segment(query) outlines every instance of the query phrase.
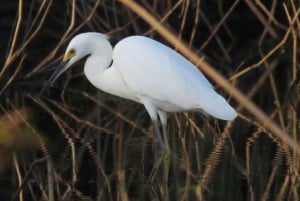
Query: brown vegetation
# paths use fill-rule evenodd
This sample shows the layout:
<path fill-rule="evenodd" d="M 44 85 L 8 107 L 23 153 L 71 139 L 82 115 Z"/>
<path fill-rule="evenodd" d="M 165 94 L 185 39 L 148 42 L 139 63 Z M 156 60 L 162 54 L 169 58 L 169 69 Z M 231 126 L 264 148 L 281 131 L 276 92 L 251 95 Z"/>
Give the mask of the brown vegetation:
<path fill-rule="evenodd" d="M 299 106 L 300 93 L 299 72 L 300 5 L 297 0 L 277 1 L 246 0 L 242 1 L 201 0 L 158 1 L 105 0 L 25 1 L 6 1 L 0 9 L 1 40 L 0 47 L 2 51 L 0 75 L 1 116 L 0 123 L 0 200 L 67 200 L 257 200 L 299 200 L 299 131 L 300 127 Z M 50 90 L 41 97 L 37 96 L 44 83 L 61 58 L 68 41 L 74 34 L 87 31 L 99 31 L 117 39 L 136 34 L 149 36 L 178 50 L 198 66 L 237 110 L 240 116 L 233 122 L 218 121 L 198 113 L 173 114 L 169 116 L 169 135 L 172 153 L 171 170 L 168 182 L 161 181 L 160 174 L 151 186 L 145 182 L 151 170 L 155 154 L 156 143 L 151 122 L 144 108 L 138 104 L 102 93 L 90 85 L 82 74 L 82 62 L 60 78 Z"/>

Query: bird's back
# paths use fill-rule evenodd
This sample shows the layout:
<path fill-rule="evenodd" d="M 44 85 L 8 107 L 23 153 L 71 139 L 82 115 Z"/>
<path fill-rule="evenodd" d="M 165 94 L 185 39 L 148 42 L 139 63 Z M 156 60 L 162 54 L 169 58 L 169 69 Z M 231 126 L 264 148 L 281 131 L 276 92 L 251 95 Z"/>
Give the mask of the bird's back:
<path fill-rule="evenodd" d="M 120 41 L 115 47 L 113 54 L 113 60 L 114 64 L 119 70 L 125 82 L 131 90 L 139 96 L 144 96 L 153 100 L 158 108 L 169 112 L 178 111 L 183 111 L 200 109 L 213 116 L 222 119 L 233 119 L 236 115 L 234 109 L 219 95 L 215 92 L 212 86 L 200 71 L 190 62 L 178 53 L 170 48 L 158 42 L 146 37 L 140 36 L 131 36 Z M 173 107 L 164 107 L 168 105 Z"/>

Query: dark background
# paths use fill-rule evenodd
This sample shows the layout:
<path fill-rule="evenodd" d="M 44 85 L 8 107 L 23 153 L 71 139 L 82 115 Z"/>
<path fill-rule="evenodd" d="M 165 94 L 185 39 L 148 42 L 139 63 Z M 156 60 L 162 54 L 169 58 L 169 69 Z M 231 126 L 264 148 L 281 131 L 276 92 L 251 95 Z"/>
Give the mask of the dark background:
<path fill-rule="evenodd" d="M 149 117 L 142 106 L 98 91 L 83 77 L 83 60 L 65 74 L 42 96 L 38 96 L 41 89 L 59 62 L 71 37 L 79 32 L 94 31 L 108 34 L 115 42 L 129 35 L 146 35 L 172 47 L 142 19 L 120 3 L 114 0 L 94 1 L 77 0 L 74 6 L 71 0 L 59 1 L 33 1 L 2 1 L 0 8 L 0 67 L 0 112 L 0 200 L 19 200 L 20 196 L 27 200 L 52 200 L 52 194 L 55 200 L 240 200 L 299 200 L 299 155 L 265 129 L 263 124 L 248 112 L 211 80 L 215 87 L 239 112 L 239 117 L 232 124 L 206 117 L 199 113 L 179 114 L 170 114 L 168 127 L 172 153 L 171 172 L 167 184 L 158 177 L 153 187 L 145 182 L 151 170 L 155 153 L 155 142 Z M 299 1 L 224 1 L 220 0 L 164 1 L 139 1 L 139 3 L 200 56 L 204 56 L 209 63 L 252 100 L 296 141 L 299 136 L 299 5 Z M 75 21 L 69 32 L 73 8 Z M 247 69 L 246 73 L 238 74 Z"/>

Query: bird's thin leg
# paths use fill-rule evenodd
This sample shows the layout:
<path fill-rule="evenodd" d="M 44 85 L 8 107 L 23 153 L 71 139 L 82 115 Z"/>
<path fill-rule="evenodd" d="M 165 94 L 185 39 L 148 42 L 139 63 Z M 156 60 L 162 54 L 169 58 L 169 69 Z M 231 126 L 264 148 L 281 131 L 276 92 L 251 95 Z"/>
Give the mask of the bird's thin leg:
<path fill-rule="evenodd" d="M 153 181 L 157 174 L 157 172 L 162 162 L 163 158 L 161 152 L 160 155 L 155 162 L 150 174 L 147 180 L 147 182 L 151 184 L 152 182 L 153 184 Z"/>
<path fill-rule="evenodd" d="M 163 140 L 161 134 L 161 133 L 159 129 L 158 122 L 153 122 L 156 128 L 156 134 L 159 141 L 161 140 L 163 143 L 162 149 L 156 161 L 148 179 L 148 182 L 151 183 L 156 175 L 159 167 L 163 164 L 163 182 L 167 182 L 168 180 L 169 171 L 170 167 L 170 149 L 167 136 L 167 131 L 166 127 L 167 121 L 167 114 L 164 112 L 159 110 L 158 113 L 162 125 L 163 135 Z"/>
<path fill-rule="evenodd" d="M 164 162 L 163 166 L 164 170 L 163 171 L 163 181 L 166 182 L 168 181 L 169 172 L 170 168 L 171 157 L 171 153 L 168 140 L 167 133 L 166 125 L 164 124 L 162 124 L 164 140 L 165 144 L 165 149 L 162 154 L 163 160 L 163 164 Z"/>
<path fill-rule="evenodd" d="M 163 111 L 159 110 L 158 109 L 158 113 L 162 127 L 163 135 L 165 147 L 168 150 L 170 150 L 169 141 L 168 142 L 167 126 L 167 113 Z"/>
<path fill-rule="evenodd" d="M 161 123 L 165 125 L 166 125 L 167 121 L 167 116 L 165 112 L 158 110 L 158 109 L 155 104 L 153 104 L 152 100 L 144 96 L 139 96 L 140 100 L 144 105 L 152 120 L 155 128 L 155 132 L 159 143 L 159 148 L 158 157 L 156 158 L 154 166 L 152 170 L 148 179 L 148 183 L 152 183 L 154 179 L 157 174 L 157 172 L 163 161 L 164 161 L 164 165 L 165 167 L 167 163 L 168 168 L 164 167 L 164 181 L 167 181 L 168 179 L 169 162 L 170 156 L 169 146 L 168 143 L 165 143 L 163 138 L 165 138 L 167 141 L 166 129 L 164 132 L 164 137 L 163 137 L 162 136 L 159 128 L 158 115 L 159 115 Z"/>
<path fill-rule="evenodd" d="M 166 125 L 162 125 L 163 131 L 163 135 L 166 149 L 169 150 L 170 150 L 170 148 L 168 140 L 167 132 Z"/>
<path fill-rule="evenodd" d="M 165 148 L 163 152 L 162 152 L 163 164 L 163 181 L 166 182 L 168 181 L 169 171 L 170 170 L 171 154 L 168 138 L 167 125 L 167 113 L 161 110 L 158 110 L 158 113 L 162 127 L 164 142 Z"/>
<path fill-rule="evenodd" d="M 150 174 L 148 178 L 148 183 L 152 183 L 157 174 L 157 172 L 163 161 L 165 157 L 164 156 L 164 155 L 166 148 L 165 144 L 160 131 L 159 126 L 157 121 L 153 121 L 153 123 L 155 127 L 156 135 L 159 143 L 158 150 L 158 154 L 155 160 L 155 162 Z"/>
<path fill-rule="evenodd" d="M 157 172 L 160 166 L 163 164 L 163 182 L 167 182 L 168 180 L 169 171 L 170 167 L 170 150 L 164 149 L 159 154 L 159 155 L 155 161 L 155 163 L 148 178 L 148 183 L 152 183 L 157 174 Z"/>
<path fill-rule="evenodd" d="M 158 123 L 158 122 L 154 120 L 153 122 L 155 129 L 156 136 L 158 140 L 160 149 L 160 151 L 165 149 L 165 144 L 163 138 L 162 138 Z"/>
<path fill-rule="evenodd" d="M 159 127 L 158 118 L 158 111 L 157 107 L 152 101 L 152 100 L 144 96 L 139 96 L 140 100 L 144 105 L 146 109 L 152 120 L 153 124 L 155 128 L 155 133 L 157 137 L 160 146 L 163 150 L 165 147 L 164 142 L 162 137 L 161 134 Z"/>
<path fill-rule="evenodd" d="M 165 148 L 162 136 L 159 128 L 158 123 L 157 121 L 153 121 L 153 124 L 155 128 L 155 132 L 158 142 L 158 144 L 155 155 L 155 162 L 150 174 L 147 180 L 147 182 L 151 184 L 153 181 L 161 164 L 163 157 L 162 159 L 161 154 Z"/>

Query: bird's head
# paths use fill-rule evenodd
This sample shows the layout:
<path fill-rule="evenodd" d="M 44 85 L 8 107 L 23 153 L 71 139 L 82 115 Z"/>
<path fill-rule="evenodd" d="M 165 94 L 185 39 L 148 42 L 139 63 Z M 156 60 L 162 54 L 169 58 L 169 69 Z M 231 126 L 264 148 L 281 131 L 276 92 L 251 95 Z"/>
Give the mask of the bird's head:
<path fill-rule="evenodd" d="M 67 48 L 62 61 L 46 83 L 40 93 L 41 94 L 53 84 L 58 77 L 68 69 L 75 63 L 81 59 L 91 54 L 96 50 L 98 50 L 102 45 L 100 44 L 106 45 L 109 43 L 108 40 L 108 36 L 100 33 L 92 32 L 86 32 L 88 33 L 83 33 L 79 34 L 72 38 Z"/>

